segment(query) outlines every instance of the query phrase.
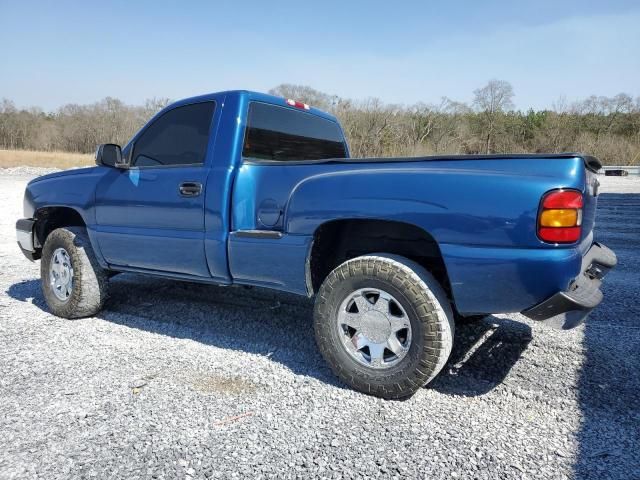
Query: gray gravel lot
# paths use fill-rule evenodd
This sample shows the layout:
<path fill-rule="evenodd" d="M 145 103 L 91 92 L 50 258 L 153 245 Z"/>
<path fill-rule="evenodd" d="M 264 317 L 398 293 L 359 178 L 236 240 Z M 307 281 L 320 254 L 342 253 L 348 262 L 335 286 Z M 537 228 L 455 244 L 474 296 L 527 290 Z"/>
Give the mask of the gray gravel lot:
<path fill-rule="evenodd" d="M 125 274 L 112 278 L 112 295 L 100 317 L 71 321 L 59 319 L 48 313 L 39 287 L 39 266 L 23 258 L 15 243 L 14 222 L 21 214 L 24 183 L 36 172 L 17 169 L 0 174 L 0 478 L 169 478 L 292 477 L 545 478 L 640 478 L 640 178 L 604 178 L 596 236 L 618 253 L 619 265 L 605 281 L 605 301 L 584 326 L 568 332 L 555 331 L 516 314 L 489 317 L 476 324 L 457 326 L 453 357 L 438 379 L 407 401 L 385 401 L 355 393 L 337 382 L 315 349 L 311 324 L 312 304 L 307 299 L 260 289 L 228 288 L 186 284 Z"/>

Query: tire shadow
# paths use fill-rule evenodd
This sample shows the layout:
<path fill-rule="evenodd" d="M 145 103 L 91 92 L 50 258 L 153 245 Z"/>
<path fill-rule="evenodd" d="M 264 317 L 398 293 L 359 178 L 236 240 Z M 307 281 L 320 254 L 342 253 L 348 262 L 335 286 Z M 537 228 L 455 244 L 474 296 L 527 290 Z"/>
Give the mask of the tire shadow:
<path fill-rule="evenodd" d="M 488 393 L 501 383 L 526 349 L 532 339 L 531 328 L 526 324 L 489 315 L 481 320 L 468 323 L 457 323 L 453 349 L 449 360 L 440 375 L 427 387 L 448 395 L 469 396 L 478 396 Z"/>
<path fill-rule="evenodd" d="M 226 287 L 205 284 L 189 283 L 125 273 L 114 276 L 110 281 L 108 298 L 103 309 L 96 317 L 115 324 L 181 339 L 188 339 L 207 345 L 265 356 L 284 365 L 297 374 L 312 377 L 335 386 L 345 388 L 337 379 L 325 363 L 315 346 L 312 322 L 313 314 L 313 303 L 304 297 L 260 288 Z M 45 301 L 39 280 L 33 279 L 11 285 L 5 293 L 17 300 L 31 303 L 46 313 L 50 313 Z"/>
<path fill-rule="evenodd" d="M 96 317 L 121 325 L 183 339 L 190 339 L 204 344 L 266 356 L 282 364 L 298 374 L 312 377 L 337 387 L 346 388 L 333 374 L 320 355 L 313 340 L 313 301 L 300 296 L 260 288 L 226 287 L 180 282 L 131 274 L 118 274 L 110 280 L 110 295 L 103 311 Z M 443 394 L 473 396 L 485 394 L 501 383 L 527 346 L 531 338 L 531 330 L 526 324 L 489 316 L 477 322 L 457 325 L 453 350 L 449 361 L 438 377 L 427 386 Z M 33 279 L 11 285 L 7 291 L 9 296 L 20 301 L 29 302 L 48 313 L 39 280 Z"/>

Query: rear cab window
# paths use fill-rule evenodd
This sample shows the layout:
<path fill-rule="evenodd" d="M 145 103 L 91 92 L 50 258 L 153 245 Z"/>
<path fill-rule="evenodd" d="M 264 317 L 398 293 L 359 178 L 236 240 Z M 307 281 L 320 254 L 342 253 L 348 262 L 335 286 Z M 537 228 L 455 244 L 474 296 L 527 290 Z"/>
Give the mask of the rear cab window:
<path fill-rule="evenodd" d="M 260 102 L 250 102 L 243 148 L 243 158 L 273 161 L 293 161 L 318 160 L 347 157 L 347 153 L 345 141 L 342 131 L 337 122 L 326 119 L 314 114 Z"/>

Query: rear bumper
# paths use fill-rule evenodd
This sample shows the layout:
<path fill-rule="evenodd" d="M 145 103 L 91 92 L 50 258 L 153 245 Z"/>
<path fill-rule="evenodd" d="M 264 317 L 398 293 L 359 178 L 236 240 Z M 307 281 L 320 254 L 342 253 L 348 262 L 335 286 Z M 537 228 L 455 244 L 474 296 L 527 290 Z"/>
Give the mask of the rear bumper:
<path fill-rule="evenodd" d="M 616 265 L 617 261 L 615 253 L 605 246 L 594 242 L 591 247 L 583 257 L 580 274 L 573 280 L 568 290 L 559 292 L 540 303 L 523 311 L 522 314 L 534 320 L 542 321 L 558 328 L 569 329 L 578 326 L 594 308 L 600 304 L 603 298 L 600 288 L 603 277 Z"/>
<path fill-rule="evenodd" d="M 21 219 L 16 222 L 16 235 L 18 244 L 25 257 L 32 261 L 39 259 L 34 243 L 33 228 L 36 220 L 31 219 Z"/>

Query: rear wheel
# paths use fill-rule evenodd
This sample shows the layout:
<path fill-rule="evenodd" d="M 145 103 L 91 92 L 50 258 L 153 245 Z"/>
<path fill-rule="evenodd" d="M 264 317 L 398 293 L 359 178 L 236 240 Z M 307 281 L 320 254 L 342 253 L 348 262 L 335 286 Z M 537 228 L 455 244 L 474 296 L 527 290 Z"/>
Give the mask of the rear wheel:
<path fill-rule="evenodd" d="M 400 398 L 407 397 L 432 380 L 444 366 L 451 351 L 453 339 L 453 314 L 445 292 L 433 276 L 418 264 L 401 256 L 382 254 L 372 254 L 347 261 L 330 273 L 319 290 L 314 311 L 314 326 L 319 350 L 338 377 L 356 390 L 386 398 Z"/>
<path fill-rule="evenodd" d="M 57 316 L 65 318 L 77 318 L 91 316 L 100 311 L 107 296 L 108 274 L 99 265 L 85 229 L 81 227 L 58 228 L 49 234 L 42 251 L 41 270 L 42 287 L 45 299 L 52 313 Z"/>

